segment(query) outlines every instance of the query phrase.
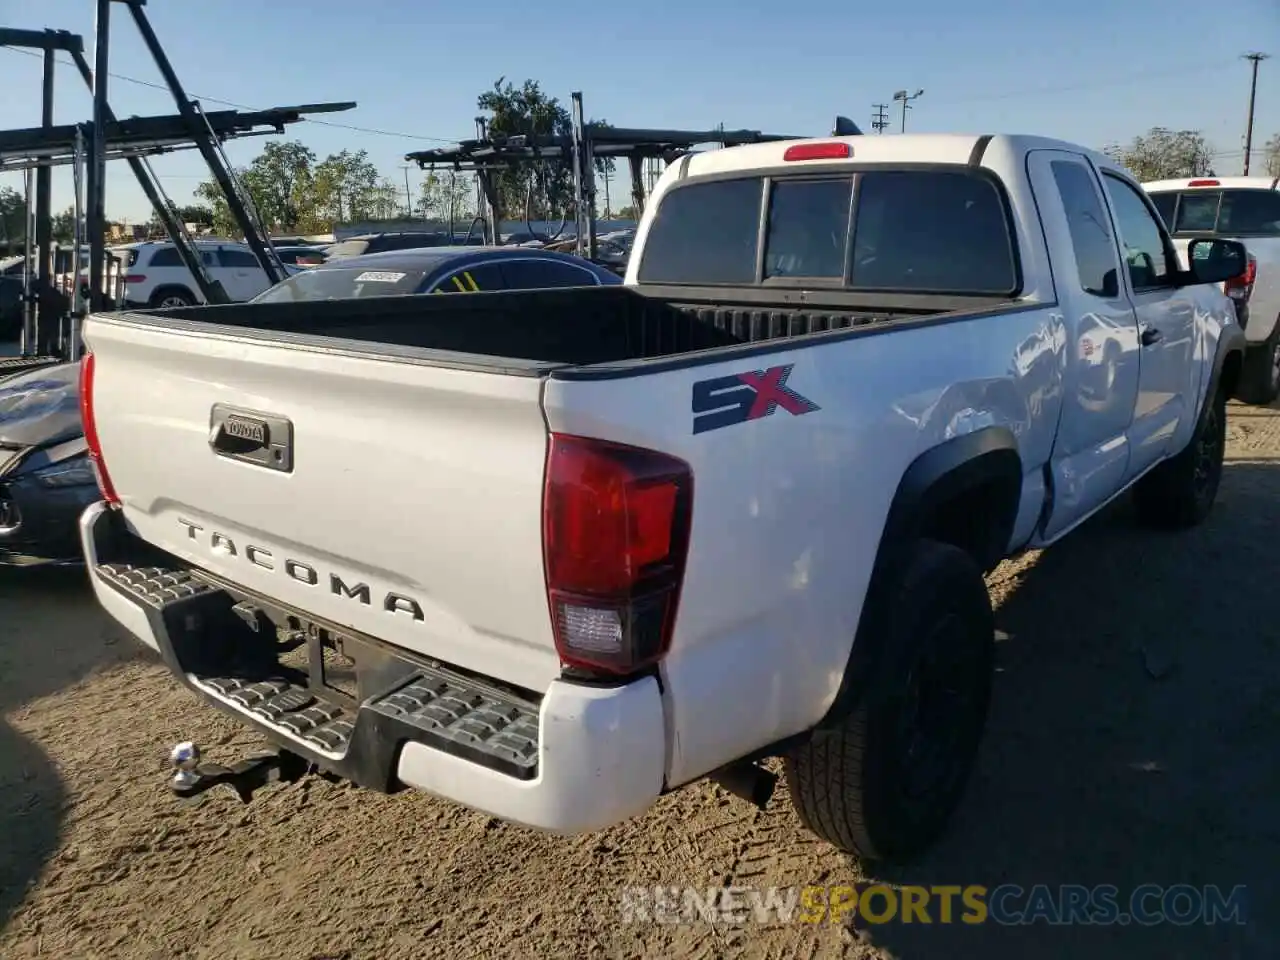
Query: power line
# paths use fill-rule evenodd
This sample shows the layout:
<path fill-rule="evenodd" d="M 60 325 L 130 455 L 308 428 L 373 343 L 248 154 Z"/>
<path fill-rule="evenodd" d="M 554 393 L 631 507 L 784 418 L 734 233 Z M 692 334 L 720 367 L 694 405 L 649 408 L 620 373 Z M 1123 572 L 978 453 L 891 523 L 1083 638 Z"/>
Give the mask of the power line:
<path fill-rule="evenodd" d="M 307 117 L 305 122 L 357 132 L 414 140 L 428 141 L 448 144 L 455 143 L 464 138 L 446 138 L 384 130 Z M 114 79 L 169 93 L 169 88 L 162 84 L 109 71 L 108 76 Z M 215 97 L 192 93 L 191 96 L 195 99 L 247 111 L 257 111 L 263 108 L 238 103 Z M 44 54 L 19 48 L 5 47 L 3 49 L 31 57 L 42 58 Z M 58 64 L 65 66 L 75 66 L 71 62 L 59 59 Z"/>

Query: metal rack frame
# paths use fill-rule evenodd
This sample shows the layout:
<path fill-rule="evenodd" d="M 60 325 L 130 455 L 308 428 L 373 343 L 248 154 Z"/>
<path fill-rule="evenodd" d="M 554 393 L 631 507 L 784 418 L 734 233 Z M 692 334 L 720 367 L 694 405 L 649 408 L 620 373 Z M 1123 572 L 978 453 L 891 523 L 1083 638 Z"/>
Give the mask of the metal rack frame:
<path fill-rule="evenodd" d="M 190 148 L 199 150 L 226 197 L 230 211 L 260 266 L 273 284 L 287 275 L 220 145 L 230 139 L 284 132 L 285 125 L 305 119 L 305 114 L 343 111 L 355 108 L 356 102 L 313 104 L 259 111 L 203 111 L 198 102 L 188 98 L 145 12 L 146 0 L 96 0 L 94 63 L 87 61 L 83 37 L 64 30 L 25 30 L 0 27 L 0 45 L 43 50 L 42 125 L 37 128 L 0 131 L 0 171 L 33 170 L 34 216 L 36 225 L 34 295 L 28 285 L 24 303 L 24 356 L 51 354 L 57 349 L 61 316 L 70 313 L 78 320 L 78 302 L 69 311 L 52 275 L 51 170 L 60 165 L 85 166 L 84 232 L 90 248 L 88 310 L 104 309 L 105 233 L 105 163 L 113 158 L 126 160 L 207 303 L 227 302 L 221 284 L 211 279 L 145 158 Z M 124 3 L 177 104 L 178 114 L 118 120 L 107 101 L 111 4 Z M 93 95 L 93 118 L 85 124 L 53 125 L 55 66 L 57 53 L 67 53 Z M 66 340 L 72 360 L 79 347 L 77 332 Z M 77 258 L 80 244 L 80 220 L 77 215 Z M 28 263 L 33 253 L 28 229 Z"/>
<path fill-rule="evenodd" d="M 646 160 L 660 160 L 669 165 L 697 145 L 717 143 L 724 147 L 797 139 L 794 135 L 767 134 L 756 130 L 690 130 L 623 128 L 584 121 L 582 92 L 571 93 L 571 131 L 567 134 L 537 134 L 490 137 L 484 134 L 483 120 L 477 122 L 479 137 L 446 147 L 429 149 L 406 154 L 405 160 L 425 169 L 443 168 L 476 174 L 489 214 L 493 242 L 497 244 L 496 225 L 502 218 L 493 173 L 530 163 L 553 161 L 569 162 L 573 174 L 575 215 L 577 220 L 577 254 L 594 259 L 597 255 L 595 201 L 595 161 L 606 159 L 627 159 L 630 167 L 632 200 L 637 212 L 643 212 L 646 196 L 643 181 L 643 165 Z"/>

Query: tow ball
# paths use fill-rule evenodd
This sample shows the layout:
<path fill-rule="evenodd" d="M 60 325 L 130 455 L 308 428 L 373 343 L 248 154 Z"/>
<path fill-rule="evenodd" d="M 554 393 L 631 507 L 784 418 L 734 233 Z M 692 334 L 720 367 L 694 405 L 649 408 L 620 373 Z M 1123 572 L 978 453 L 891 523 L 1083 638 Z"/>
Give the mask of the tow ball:
<path fill-rule="evenodd" d="M 174 746 L 170 753 L 170 762 L 175 771 L 169 783 L 171 791 L 181 799 L 191 799 L 218 785 L 229 785 L 245 804 L 249 803 L 254 793 L 263 786 L 278 782 L 294 782 L 306 774 L 310 767 L 310 762 L 304 758 L 284 750 L 269 750 L 257 752 L 230 766 L 201 763 L 201 749 L 193 742 L 183 742 Z"/>

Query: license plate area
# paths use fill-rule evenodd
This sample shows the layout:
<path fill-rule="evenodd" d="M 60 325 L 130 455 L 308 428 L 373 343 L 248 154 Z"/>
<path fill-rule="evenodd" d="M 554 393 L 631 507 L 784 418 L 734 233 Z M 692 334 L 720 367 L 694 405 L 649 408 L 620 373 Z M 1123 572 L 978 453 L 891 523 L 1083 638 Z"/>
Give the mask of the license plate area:
<path fill-rule="evenodd" d="M 308 687 L 314 691 L 353 707 L 366 697 L 377 691 L 362 691 L 360 682 L 361 668 L 369 665 L 370 658 L 376 658 L 376 650 L 370 645 L 334 632 L 321 625 L 290 616 L 279 632 L 279 663 L 282 668 L 306 679 Z"/>

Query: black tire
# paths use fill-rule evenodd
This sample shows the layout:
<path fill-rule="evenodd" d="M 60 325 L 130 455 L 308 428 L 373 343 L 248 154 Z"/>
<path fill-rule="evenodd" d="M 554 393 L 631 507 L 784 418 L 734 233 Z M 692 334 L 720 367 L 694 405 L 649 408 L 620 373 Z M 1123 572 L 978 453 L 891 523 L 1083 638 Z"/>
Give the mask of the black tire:
<path fill-rule="evenodd" d="M 793 805 L 803 825 L 841 850 L 868 860 L 907 861 L 924 851 L 942 834 L 964 792 L 986 724 L 992 684 L 994 649 L 994 621 L 989 595 L 977 565 L 967 553 L 950 545 L 926 540 L 918 543 L 883 598 L 884 655 L 874 679 L 856 710 L 836 726 L 818 730 L 786 757 L 786 775 Z M 919 778 L 932 761 L 934 777 Z"/>
<path fill-rule="evenodd" d="M 189 306 L 195 305 L 197 301 L 194 295 L 184 287 L 161 287 L 154 292 L 148 302 L 149 307 L 154 308 Z"/>
<path fill-rule="evenodd" d="M 1249 347 L 1245 352 L 1237 394 L 1238 399 L 1249 405 L 1268 406 L 1280 396 L 1280 318 L 1277 318 L 1276 324 L 1270 336 L 1264 342 Z"/>
<path fill-rule="evenodd" d="M 1139 519 L 1145 525 L 1160 529 L 1186 529 L 1201 523 L 1211 512 L 1221 480 L 1225 452 L 1226 430 L 1226 394 L 1220 389 L 1205 405 L 1191 442 L 1181 453 L 1159 465 L 1139 481 L 1134 490 L 1134 501 Z"/>

